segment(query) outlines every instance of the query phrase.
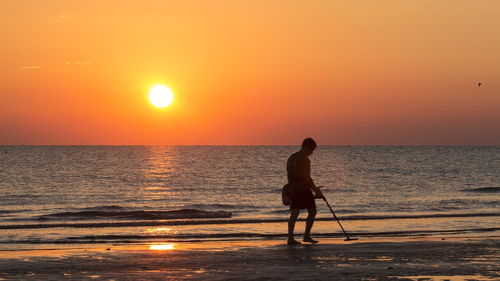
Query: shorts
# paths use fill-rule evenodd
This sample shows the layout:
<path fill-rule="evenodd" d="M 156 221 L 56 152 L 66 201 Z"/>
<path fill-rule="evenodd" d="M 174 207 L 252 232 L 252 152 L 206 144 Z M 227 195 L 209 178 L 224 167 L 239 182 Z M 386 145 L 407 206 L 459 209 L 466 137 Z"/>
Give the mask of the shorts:
<path fill-rule="evenodd" d="M 303 209 L 316 208 L 314 195 L 310 189 L 301 188 L 301 189 L 296 190 L 291 192 L 291 200 L 290 209 Z"/>

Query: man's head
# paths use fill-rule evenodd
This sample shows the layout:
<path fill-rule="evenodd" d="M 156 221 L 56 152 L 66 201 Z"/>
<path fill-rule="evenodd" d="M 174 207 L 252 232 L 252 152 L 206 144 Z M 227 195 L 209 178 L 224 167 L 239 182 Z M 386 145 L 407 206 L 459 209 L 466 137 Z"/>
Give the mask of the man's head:
<path fill-rule="evenodd" d="M 301 150 L 305 151 L 308 154 L 306 155 L 311 155 L 316 148 L 317 147 L 317 143 L 311 138 L 305 138 L 302 143 Z"/>

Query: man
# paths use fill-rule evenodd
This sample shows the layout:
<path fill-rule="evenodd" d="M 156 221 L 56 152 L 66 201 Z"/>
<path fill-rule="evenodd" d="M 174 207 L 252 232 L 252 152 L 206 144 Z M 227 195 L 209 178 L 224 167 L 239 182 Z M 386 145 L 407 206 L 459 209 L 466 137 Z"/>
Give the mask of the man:
<path fill-rule="evenodd" d="M 310 175 L 310 161 L 308 157 L 313 153 L 317 146 L 316 142 L 311 138 L 306 138 L 303 142 L 300 151 L 296 152 L 290 156 L 287 162 L 287 175 L 291 193 L 290 216 L 288 224 L 288 245 L 302 244 L 294 239 L 294 228 L 301 209 L 307 209 L 308 213 L 303 241 L 311 243 L 317 243 L 318 241 L 312 239 L 310 233 L 317 211 L 316 212 L 315 198 L 323 198 L 323 194 L 315 184 Z M 314 196 L 312 191 L 314 191 Z"/>

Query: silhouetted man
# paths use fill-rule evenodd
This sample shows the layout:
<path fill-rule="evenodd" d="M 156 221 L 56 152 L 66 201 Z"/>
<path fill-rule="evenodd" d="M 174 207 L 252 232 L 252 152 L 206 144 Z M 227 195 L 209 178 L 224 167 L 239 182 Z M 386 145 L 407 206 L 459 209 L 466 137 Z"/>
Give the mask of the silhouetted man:
<path fill-rule="evenodd" d="M 323 198 L 323 194 L 315 184 L 310 175 L 310 161 L 308 156 L 311 155 L 317 146 L 316 142 L 311 138 L 306 138 L 303 142 L 300 151 L 296 152 L 290 156 L 287 162 L 287 175 L 291 193 L 290 216 L 288 224 L 288 245 L 301 244 L 294 239 L 294 230 L 297 219 L 301 209 L 308 209 L 308 214 L 303 241 L 311 243 L 317 243 L 318 241 L 313 240 L 310 233 L 317 211 L 316 212 L 315 198 Z M 314 196 L 312 191 L 314 191 Z"/>

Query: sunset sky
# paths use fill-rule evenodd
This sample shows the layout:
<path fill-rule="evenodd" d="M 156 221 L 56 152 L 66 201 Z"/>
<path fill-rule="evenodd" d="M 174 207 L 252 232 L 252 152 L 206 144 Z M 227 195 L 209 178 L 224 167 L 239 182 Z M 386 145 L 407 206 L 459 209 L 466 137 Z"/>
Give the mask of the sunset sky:
<path fill-rule="evenodd" d="M 467 144 L 500 145 L 500 0 L 366 0 L 323 1 L 261 0 L 84 0 L 0 0 L 0 144 L 297 144 L 305 137 L 315 137 L 319 144 L 348 145 L 400 145 Z M 155 108 L 148 100 L 148 90 L 155 84 L 167 85 L 174 93 L 174 102 L 167 108 Z"/>

